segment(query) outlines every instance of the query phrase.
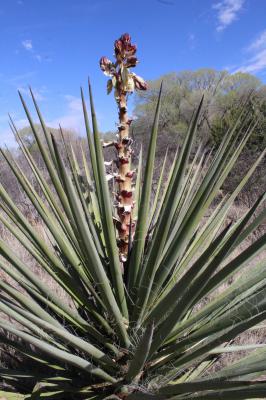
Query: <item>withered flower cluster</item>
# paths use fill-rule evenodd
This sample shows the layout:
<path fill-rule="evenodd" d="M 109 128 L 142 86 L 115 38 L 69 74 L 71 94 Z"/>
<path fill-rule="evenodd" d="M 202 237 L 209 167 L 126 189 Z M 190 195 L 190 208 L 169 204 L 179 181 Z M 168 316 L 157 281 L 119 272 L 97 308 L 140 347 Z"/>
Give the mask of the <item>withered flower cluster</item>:
<path fill-rule="evenodd" d="M 114 46 L 115 56 L 116 60 L 114 63 L 105 56 L 100 59 L 100 67 L 104 74 L 113 78 L 109 81 L 107 85 L 108 89 L 108 94 L 111 92 L 112 88 L 120 90 L 122 89 L 124 92 L 131 93 L 136 89 L 141 90 L 147 90 L 147 84 L 144 79 L 129 71 L 128 69 L 137 66 L 138 60 L 135 55 L 137 50 L 137 46 L 131 43 L 131 38 L 129 34 L 125 32 L 119 39 L 115 41 Z M 109 89 L 111 84 L 112 82 L 111 90 Z"/>
<path fill-rule="evenodd" d="M 120 259 L 122 264 L 126 261 L 130 250 L 129 247 L 130 238 L 132 241 L 134 234 L 135 222 L 132 216 L 132 212 L 134 205 L 132 179 L 133 181 L 135 171 L 131 169 L 132 144 L 133 140 L 129 136 L 129 128 L 132 121 L 128 116 L 127 111 L 127 96 L 136 90 L 147 90 L 147 84 L 144 79 L 131 72 L 130 68 L 135 67 L 139 61 L 136 56 L 137 46 L 131 43 L 131 39 L 130 34 L 126 33 L 114 42 L 114 51 L 115 61 L 113 62 L 106 57 L 100 58 L 100 67 L 104 74 L 110 77 L 107 83 L 107 93 L 109 94 L 114 89 L 115 98 L 118 106 L 119 122 L 118 127 L 117 140 L 111 143 L 117 149 L 117 158 L 115 161 L 119 171 L 111 176 L 117 182 L 116 205 L 117 213 L 116 226 L 118 233 L 118 243 L 120 254 Z M 110 145 L 110 143 L 103 146 Z"/>

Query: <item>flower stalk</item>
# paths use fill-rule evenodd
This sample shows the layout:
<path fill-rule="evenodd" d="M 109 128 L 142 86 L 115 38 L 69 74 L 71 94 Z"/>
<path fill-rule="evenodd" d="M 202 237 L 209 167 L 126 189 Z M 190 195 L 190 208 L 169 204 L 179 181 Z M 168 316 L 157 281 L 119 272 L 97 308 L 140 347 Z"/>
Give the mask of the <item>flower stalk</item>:
<path fill-rule="evenodd" d="M 133 185 L 134 171 L 131 163 L 133 139 L 130 136 L 130 126 L 132 119 L 128 116 L 127 107 L 128 96 L 136 90 L 147 90 L 147 84 L 143 79 L 130 71 L 130 68 L 135 67 L 138 62 L 136 55 L 137 46 L 132 44 L 130 35 L 125 32 L 114 44 L 114 50 L 115 62 L 110 61 L 107 57 L 100 58 L 100 67 L 104 74 L 110 77 L 107 83 L 107 93 L 109 94 L 114 88 L 114 94 L 118 109 L 118 116 L 119 120 L 118 127 L 117 140 L 112 143 L 115 147 L 117 151 L 117 159 L 115 160 L 118 170 L 113 177 L 117 183 L 116 206 L 118 219 L 116 222 L 116 227 L 118 234 L 118 243 L 120 259 L 121 263 L 125 263 L 128 257 L 130 236 L 134 235 L 135 222 L 132 217 L 132 211 L 134 206 L 133 193 Z"/>

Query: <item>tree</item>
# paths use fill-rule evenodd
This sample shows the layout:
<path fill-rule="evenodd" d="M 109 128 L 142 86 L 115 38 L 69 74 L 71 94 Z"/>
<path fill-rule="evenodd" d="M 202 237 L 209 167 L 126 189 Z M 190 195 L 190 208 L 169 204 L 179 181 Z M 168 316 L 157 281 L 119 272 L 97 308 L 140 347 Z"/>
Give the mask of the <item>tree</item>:
<path fill-rule="evenodd" d="M 244 102 L 248 96 L 252 95 L 252 103 L 256 112 L 261 111 L 266 100 L 265 93 L 265 88 L 259 79 L 247 73 L 237 73 L 232 75 L 225 71 L 217 71 L 210 69 L 201 69 L 196 71 L 185 71 L 178 73 L 173 73 L 165 75 L 153 81 L 149 81 L 149 91 L 135 94 L 135 105 L 134 114 L 137 119 L 135 123 L 136 131 L 142 134 L 141 127 L 145 127 L 150 124 L 155 107 L 160 81 L 164 80 L 164 91 L 162 97 L 162 114 L 160 118 L 160 125 L 163 137 L 166 131 L 170 137 L 182 139 L 183 135 L 186 130 L 192 114 L 202 94 L 204 94 L 206 104 L 204 114 L 204 119 L 208 124 L 202 124 L 201 134 L 206 140 L 210 139 L 215 142 L 219 142 L 222 136 L 217 121 L 223 121 L 224 116 L 228 119 L 228 124 L 232 122 L 240 107 Z"/>
<path fill-rule="evenodd" d="M 168 74 L 149 82 L 149 90 L 144 93 L 136 93 L 135 98 L 135 105 L 134 114 L 136 119 L 133 126 L 134 134 L 137 140 L 147 146 L 147 135 L 148 129 L 151 125 L 160 83 L 163 79 L 164 85 L 162 97 L 162 110 L 159 123 L 160 131 L 159 139 L 158 162 L 162 164 L 162 158 L 167 146 L 171 155 L 176 151 L 176 147 L 181 145 L 184 140 L 188 125 L 200 97 L 204 94 L 205 100 L 205 105 L 199 125 L 199 133 L 196 148 L 199 143 L 217 148 L 228 130 L 235 122 L 243 105 L 248 101 L 247 107 L 249 116 L 243 124 L 243 130 L 247 129 L 249 122 L 254 119 L 258 122 L 248 142 L 245 150 L 237 163 L 235 173 L 230 176 L 226 183 L 226 190 L 231 191 L 249 163 L 254 161 L 258 153 L 265 147 L 266 141 L 265 131 L 266 127 L 266 86 L 257 78 L 249 74 L 239 72 L 233 75 L 225 71 L 218 71 L 211 69 L 200 69 L 196 71 L 186 71 Z M 262 173 L 257 179 L 258 187 L 265 187 L 266 183 L 265 177 Z M 250 187 L 246 185 L 246 190 Z"/>

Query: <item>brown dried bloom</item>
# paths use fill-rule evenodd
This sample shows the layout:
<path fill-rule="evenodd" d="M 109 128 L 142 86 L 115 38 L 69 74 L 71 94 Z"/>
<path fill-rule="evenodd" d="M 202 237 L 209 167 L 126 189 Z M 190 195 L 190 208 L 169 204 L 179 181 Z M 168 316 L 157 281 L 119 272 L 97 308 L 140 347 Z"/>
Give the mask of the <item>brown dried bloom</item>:
<path fill-rule="evenodd" d="M 99 63 L 100 65 L 101 70 L 107 75 L 109 76 L 113 74 L 115 71 L 115 69 L 113 63 L 105 56 L 101 58 Z"/>
<path fill-rule="evenodd" d="M 139 90 L 147 90 L 148 85 L 147 85 L 146 81 L 142 78 L 134 74 L 133 77 L 134 82 L 135 84 L 135 88 Z"/>
<path fill-rule="evenodd" d="M 131 43 L 131 38 L 128 33 L 124 33 L 121 37 L 114 42 L 115 63 L 111 61 L 105 56 L 100 59 L 100 67 L 104 74 L 110 76 L 106 86 L 108 95 L 114 88 L 114 94 L 118 107 L 119 121 L 118 126 L 117 141 L 113 143 L 117 153 L 113 164 L 117 166 L 118 171 L 110 176 L 115 180 L 116 188 L 116 201 L 118 202 L 116 206 L 118 218 L 116 225 L 118 238 L 120 260 L 122 264 L 127 260 L 129 250 L 129 244 L 134 236 L 135 224 L 132 215 L 132 211 L 134 207 L 133 185 L 134 171 L 131 170 L 132 145 L 133 141 L 129 136 L 129 130 L 132 120 L 127 113 L 127 101 L 128 95 L 136 90 L 147 90 L 147 84 L 144 79 L 131 72 L 130 68 L 137 66 L 138 60 L 136 56 L 137 46 Z"/>

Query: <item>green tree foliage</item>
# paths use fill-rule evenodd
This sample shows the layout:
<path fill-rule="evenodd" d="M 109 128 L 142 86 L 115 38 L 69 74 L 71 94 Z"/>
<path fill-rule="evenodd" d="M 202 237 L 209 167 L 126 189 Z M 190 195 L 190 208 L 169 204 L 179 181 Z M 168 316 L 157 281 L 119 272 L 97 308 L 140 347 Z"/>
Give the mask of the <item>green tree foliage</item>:
<path fill-rule="evenodd" d="M 164 92 L 162 96 L 162 110 L 160 118 L 160 135 L 165 142 L 172 139 L 172 141 L 183 141 L 192 113 L 204 93 L 205 98 L 205 109 L 200 127 L 200 135 L 206 141 L 211 140 L 212 143 L 219 144 L 228 126 L 234 122 L 241 106 L 251 94 L 251 104 L 254 109 L 254 113 L 260 121 L 260 126 L 266 123 L 266 88 L 258 78 L 246 73 L 237 73 L 232 75 L 225 71 L 218 71 L 211 69 L 200 69 L 196 71 L 185 71 L 178 73 L 173 73 L 165 75 L 153 81 L 149 81 L 149 91 L 145 92 L 138 92 L 135 97 L 135 105 L 134 114 L 137 118 L 135 125 L 135 134 L 142 136 L 146 129 L 151 123 L 161 80 L 164 80 Z M 258 130 L 253 134 L 252 139 L 256 138 L 258 142 L 262 145 Z"/>
<path fill-rule="evenodd" d="M 135 96 L 134 122 L 133 129 L 135 138 L 147 148 L 148 132 L 151 125 L 161 80 L 164 82 L 164 92 L 162 96 L 162 109 L 159 124 L 159 132 L 158 161 L 161 165 L 167 146 L 169 151 L 169 157 L 173 159 L 176 147 L 181 145 L 184 141 L 188 126 L 194 110 L 200 98 L 204 94 L 205 102 L 201 119 L 198 128 L 198 135 L 195 148 L 200 144 L 204 147 L 215 148 L 221 143 L 228 129 L 237 119 L 241 108 L 245 103 L 250 112 L 250 117 L 243 122 L 243 129 L 247 128 L 251 121 L 255 121 L 256 125 L 244 151 L 236 164 L 234 172 L 230 174 L 224 186 L 225 191 L 232 191 L 235 185 L 246 170 L 248 165 L 255 160 L 256 156 L 266 146 L 266 87 L 259 79 L 252 75 L 240 72 L 232 75 L 225 71 L 218 71 L 211 69 L 201 69 L 194 71 L 186 71 L 168 74 L 149 82 L 149 90 L 145 92 L 138 92 Z M 266 181 L 263 172 L 264 165 L 254 176 L 253 180 L 246 187 L 245 192 L 248 196 L 252 192 L 257 194 L 260 188 L 266 186 Z"/>

